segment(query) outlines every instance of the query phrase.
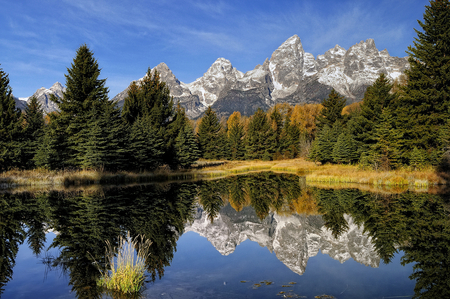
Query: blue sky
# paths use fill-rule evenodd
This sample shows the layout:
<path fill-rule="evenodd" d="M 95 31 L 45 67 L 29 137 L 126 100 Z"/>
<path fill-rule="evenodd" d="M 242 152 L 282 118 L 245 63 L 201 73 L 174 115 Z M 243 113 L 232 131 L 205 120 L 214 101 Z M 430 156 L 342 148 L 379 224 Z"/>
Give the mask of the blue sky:
<path fill-rule="evenodd" d="M 148 68 L 165 62 L 181 82 L 189 83 L 202 76 L 217 58 L 225 57 L 239 70 L 245 72 L 264 62 L 285 40 L 295 34 L 300 37 L 305 51 L 317 56 L 338 44 L 347 49 L 362 40 L 373 38 L 379 50 L 387 49 L 392 56 L 406 57 L 405 52 L 416 36 L 414 28 L 420 29 L 417 20 L 422 20 L 428 0 L 318 0 L 312 1 L 290 0 L 241 0 L 237 1 L 175 0 L 142 1 L 112 0 L 0 0 L 0 66 L 9 76 L 14 95 L 18 97 L 28 97 L 41 87 L 48 88 L 58 81 L 65 84 L 65 75 L 79 46 L 86 43 L 93 52 L 102 70 L 100 78 L 106 78 L 111 98 L 128 86 L 130 82 L 143 76 Z"/>

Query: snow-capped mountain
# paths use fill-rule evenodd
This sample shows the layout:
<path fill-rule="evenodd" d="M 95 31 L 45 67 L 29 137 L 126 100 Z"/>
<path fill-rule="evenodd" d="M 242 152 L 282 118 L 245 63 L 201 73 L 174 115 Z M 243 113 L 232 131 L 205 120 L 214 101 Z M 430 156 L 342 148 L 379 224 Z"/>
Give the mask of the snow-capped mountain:
<path fill-rule="evenodd" d="M 160 73 L 162 81 L 167 83 L 175 102 L 179 102 L 186 110 L 187 117 L 197 118 L 210 106 L 222 116 L 227 116 L 236 111 L 240 111 L 244 115 L 252 115 L 259 108 L 266 110 L 278 103 L 286 102 L 292 105 L 303 103 L 319 103 L 327 97 L 332 88 L 347 98 L 348 104 L 362 99 L 366 88 L 374 82 L 380 73 L 384 73 L 393 80 L 400 76 L 409 66 L 407 58 L 391 57 L 387 50 L 379 51 L 376 47 L 373 39 L 368 39 L 352 46 L 347 50 L 337 45 L 323 54 L 316 57 L 304 51 L 300 38 L 296 34 L 288 39 L 261 65 L 257 65 L 253 70 L 243 73 L 232 66 L 231 62 L 224 58 L 218 58 L 211 66 L 202 77 L 190 83 L 184 83 L 178 80 L 166 64 L 162 62 L 154 68 Z M 49 112 L 57 110 L 56 105 L 49 100 L 51 94 L 61 98 L 64 87 L 58 82 L 48 89 L 40 88 L 34 94 L 42 104 L 45 111 Z M 113 98 L 121 107 L 128 91 L 128 87 Z M 24 103 L 17 99 L 18 106 Z"/>
<path fill-rule="evenodd" d="M 379 51 L 376 47 L 373 39 L 362 41 L 347 50 L 337 45 L 322 55 L 315 56 L 304 51 L 300 38 L 296 34 L 287 40 L 261 65 L 257 65 L 254 70 L 243 73 L 233 67 L 230 61 L 224 58 L 220 58 L 215 61 L 202 77 L 188 84 L 179 81 L 166 65 L 162 63 L 155 67 L 160 72 L 162 80 L 166 82 L 175 101 L 179 101 L 182 106 L 186 108 L 187 115 L 192 118 L 197 118 L 209 105 L 222 115 L 228 115 L 235 111 L 239 111 L 246 116 L 254 113 L 258 107 L 266 109 L 280 102 L 287 102 L 291 104 L 308 103 L 320 103 L 329 93 L 332 87 L 347 98 L 349 104 L 362 99 L 366 88 L 374 82 L 380 73 L 384 73 L 393 80 L 403 73 L 409 66 L 407 58 L 391 57 L 387 50 Z M 117 95 L 114 99 L 120 101 L 124 99 L 126 95 L 125 91 Z"/>
<path fill-rule="evenodd" d="M 52 94 L 59 98 L 63 97 L 63 92 L 65 92 L 65 88 L 60 82 L 56 82 L 48 89 L 44 87 L 39 89 L 31 96 L 27 98 L 16 98 L 16 107 L 21 109 L 25 108 L 26 103 L 33 96 L 37 98 L 38 102 L 40 102 L 43 109 L 45 113 L 53 112 L 59 110 L 56 104 L 49 99 Z"/>
<path fill-rule="evenodd" d="M 251 207 L 247 207 L 238 213 L 229 205 L 222 209 L 212 224 L 201 206 L 197 206 L 197 213 L 194 221 L 185 227 L 185 231 L 193 231 L 208 239 L 215 248 L 223 255 L 232 254 L 238 245 L 248 239 L 268 248 L 270 252 L 275 252 L 278 259 L 294 272 L 301 275 L 305 272 L 308 259 L 317 255 L 319 250 L 342 263 L 352 258 L 356 261 L 367 266 L 378 267 L 380 259 L 367 233 L 363 233 L 363 227 L 358 227 L 350 216 L 344 215 L 349 227 L 347 231 L 341 234 L 337 239 L 333 237 L 332 232 L 325 227 L 321 216 L 308 216 L 302 215 L 282 216 L 272 213 L 261 221 Z"/>

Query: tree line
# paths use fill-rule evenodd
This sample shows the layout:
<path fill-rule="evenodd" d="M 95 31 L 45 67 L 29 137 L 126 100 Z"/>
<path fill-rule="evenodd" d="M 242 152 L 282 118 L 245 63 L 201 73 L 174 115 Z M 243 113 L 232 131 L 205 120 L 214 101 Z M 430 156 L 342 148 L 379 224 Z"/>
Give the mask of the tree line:
<path fill-rule="evenodd" d="M 334 89 L 318 108 L 318 113 L 312 114 L 314 126 L 301 125 L 292 119 L 292 107 L 279 105 L 265 113 L 259 109 L 244 125 L 239 120 L 240 115 L 235 112 L 221 129 L 210 108 L 200 123 L 198 131 L 200 149 L 207 149 L 208 154 L 204 158 L 263 159 L 278 159 L 282 157 L 294 157 L 302 155 L 314 161 L 324 163 L 357 163 L 363 167 L 386 170 L 407 166 L 417 170 L 428 165 L 439 166 L 442 171 L 450 170 L 450 38 L 448 33 L 450 29 L 450 1 L 431 1 L 424 14 L 424 22 L 419 21 L 422 31 L 416 30 L 417 38 L 408 49 L 410 68 L 395 82 L 391 82 L 383 72 L 373 84 L 367 88 L 362 102 L 345 107 L 347 100 Z M 221 130 L 227 132 L 229 140 L 228 144 L 224 143 L 225 135 Z"/>
<path fill-rule="evenodd" d="M 112 170 L 152 170 L 163 164 L 173 168 L 188 167 L 199 158 L 241 160 L 271 160 L 303 156 L 320 163 L 358 163 L 363 167 L 387 170 L 407 165 L 415 169 L 428 165 L 439 165 L 443 171 L 450 169 L 450 71 L 450 41 L 448 33 L 450 29 L 450 4 L 448 0 L 435 0 L 425 7 L 424 22 L 418 21 L 423 31 L 418 31 L 413 45 L 408 48 L 410 68 L 403 74 L 404 83 L 392 82 L 383 73 L 367 90 L 361 103 L 345 107 L 346 99 L 333 89 L 321 105 L 307 104 L 293 107 L 287 104 L 278 104 L 266 112 L 259 108 L 249 119 L 235 112 L 227 119 L 220 119 L 210 106 L 196 124 L 188 120 L 182 107 L 174 104 L 168 88 L 157 72 L 149 69 L 142 81 L 131 83 L 122 111 L 108 97 L 104 79 L 99 79 L 100 71 L 97 62 L 86 45 L 80 47 L 66 76 L 66 90 L 61 98 L 51 97 L 58 104 L 59 112 L 49 114 L 48 123 L 44 122 L 42 109 L 35 98 L 30 99 L 23 114 L 15 107 L 7 74 L 0 69 L 0 170 L 42 167 L 52 169 L 85 168 Z"/>
<path fill-rule="evenodd" d="M 428 165 L 440 166 L 440 170 L 449 171 L 450 111 L 450 37 L 448 33 L 450 29 L 450 1 L 431 1 L 424 14 L 424 22 L 418 21 L 423 30 L 415 30 L 417 34 L 413 46 L 408 46 L 410 69 L 405 71 L 405 84 L 395 85 L 382 73 L 372 86 L 368 87 L 359 109 L 358 109 L 345 118 L 340 112 L 346 100 L 334 92 L 322 103 L 324 107 L 317 120 L 319 131 L 313 144 L 309 157 L 314 160 L 323 162 L 346 163 L 358 162 L 363 166 L 386 170 L 408 165 L 415 169 Z"/>
<path fill-rule="evenodd" d="M 100 71 L 98 64 L 89 48 L 85 44 L 77 50 L 76 56 L 66 74 L 66 90 L 61 98 L 50 97 L 58 106 L 58 112 L 48 114 L 45 122 L 41 105 L 34 96 L 29 100 L 24 113 L 15 107 L 15 102 L 11 94 L 8 75 L 0 68 L 0 170 L 44 168 L 51 169 L 91 169 L 115 171 L 120 170 L 142 171 L 154 169 L 161 165 L 167 165 L 173 168 L 186 167 L 198 159 L 199 153 L 192 127 L 183 109 L 179 105 L 175 107 L 169 90 L 165 83 L 161 82 L 159 73 L 150 69 L 142 80 L 131 84 L 122 110 L 112 101 L 108 100 L 108 89 L 105 85 L 106 79 L 99 79 Z"/>

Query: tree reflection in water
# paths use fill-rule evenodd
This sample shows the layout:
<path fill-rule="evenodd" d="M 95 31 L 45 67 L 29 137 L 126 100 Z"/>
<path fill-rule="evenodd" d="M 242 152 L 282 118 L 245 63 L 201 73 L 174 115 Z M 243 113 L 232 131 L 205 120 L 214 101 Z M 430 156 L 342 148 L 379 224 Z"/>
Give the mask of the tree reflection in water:
<path fill-rule="evenodd" d="M 376 250 L 385 263 L 389 263 L 396 252 L 401 249 L 404 253 L 402 260 L 403 266 L 412 262 L 414 271 L 410 278 L 416 281 L 414 298 L 450 298 L 450 233 L 449 202 L 447 196 L 408 192 L 400 194 L 374 194 L 352 190 L 326 190 L 316 189 L 315 194 L 319 209 L 326 221 L 326 226 L 332 230 L 334 235 L 337 236 L 346 230 L 346 222 L 342 220 L 344 213 L 352 216 L 357 224 L 364 226 L 364 230 L 372 237 Z"/>
<path fill-rule="evenodd" d="M 113 246 L 117 246 L 118 236 L 130 232 L 131 236 L 143 235 L 152 242 L 150 256 L 145 262 L 152 281 L 163 276 L 165 267 L 169 266 L 173 258 L 177 241 L 187 223 L 193 220 L 196 203 L 202 205 L 211 223 L 228 203 L 238 212 L 250 205 L 260 220 L 265 219 L 271 212 L 287 216 L 294 214 L 321 215 L 327 227 L 337 238 L 349 228 L 345 215 L 350 215 L 356 224 L 364 227 L 364 231 L 370 235 L 377 252 L 385 263 L 390 263 L 395 253 L 402 249 L 404 253 L 402 264 L 414 263 L 414 271 L 410 278 L 416 281 L 414 298 L 450 298 L 450 241 L 449 202 L 446 196 L 420 193 L 376 194 L 351 189 L 333 190 L 306 187 L 303 180 L 295 175 L 285 175 L 266 172 L 229 177 L 219 180 L 172 184 L 101 188 L 83 191 L 54 191 L 35 193 L 0 193 L 0 296 L 11 279 L 19 246 L 26 241 L 34 254 L 41 254 L 46 240 L 45 229 L 53 229 L 58 232 L 50 247 L 60 248 L 60 255 L 47 259 L 51 268 L 62 268 L 68 276 L 70 285 L 79 298 L 100 298 L 102 293 L 95 283 L 100 274 L 94 261 L 101 266 L 105 264 L 105 241 L 109 240 Z"/>

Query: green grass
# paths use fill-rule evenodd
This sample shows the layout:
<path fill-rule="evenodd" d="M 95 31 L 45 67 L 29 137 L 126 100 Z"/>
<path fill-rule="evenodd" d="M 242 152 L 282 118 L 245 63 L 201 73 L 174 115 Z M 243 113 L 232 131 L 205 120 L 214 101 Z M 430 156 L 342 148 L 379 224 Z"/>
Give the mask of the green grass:
<path fill-rule="evenodd" d="M 98 281 L 98 285 L 110 291 L 125 294 L 138 294 L 143 285 L 145 276 L 145 261 L 147 257 L 151 243 L 149 240 L 144 240 L 144 236 L 138 236 L 133 239 L 128 234 L 126 238 L 119 236 L 119 245 L 117 248 L 113 247 L 109 241 L 106 241 L 107 247 L 106 251 L 107 263 L 109 270 L 101 270 L 99 269 L 102 275 Z"/>

